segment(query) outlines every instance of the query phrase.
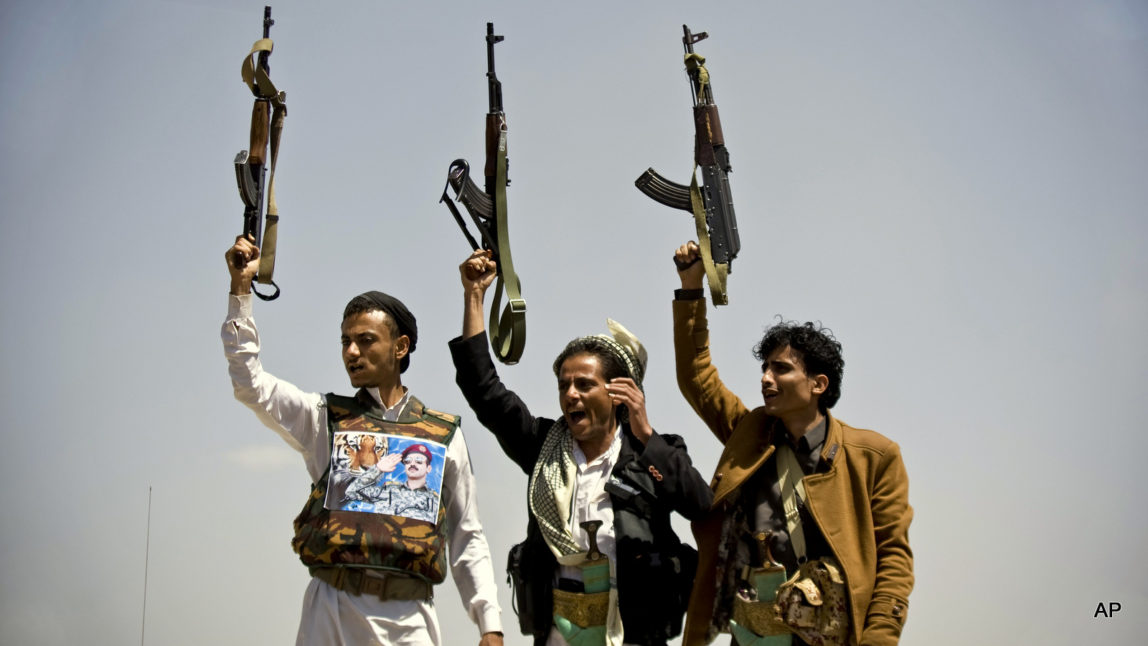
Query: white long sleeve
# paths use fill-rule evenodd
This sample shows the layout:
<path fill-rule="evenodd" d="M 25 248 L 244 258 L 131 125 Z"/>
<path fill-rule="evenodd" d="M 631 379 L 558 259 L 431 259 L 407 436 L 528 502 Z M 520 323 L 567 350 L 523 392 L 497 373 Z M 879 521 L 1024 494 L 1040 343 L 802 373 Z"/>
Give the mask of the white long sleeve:
<path fill-rule="evenodd" d="M 330 458 L 326 403 L 322 394 L 305 392 L 295 386 L 264 371 L 259 358 L 260 346 L 258 332 L 252 314 L 252 297 L 231 295 L 221 334 L 235 397 L 254 412 L 261 421 L 302 454 L 312 481 L 317 482 L 327 469 Z M 451 573 L 465 608 L 482 633 L 502 630 L 491 556 L 478 514 L 476 485 L 462 428 L 456 431 L 447 447 L 443 486 L 446 503 L 445 528 Z M 394 610 L 408 602 L 386 602 L 370 597 L 356 597 L 340 604 L 343 613 L 353 606 L 369 616 L 394 617 Z M 308 603 L 332 604 L 347 594 L 332 590 L 324 594 L 308 593 L 299 637 L 316 634 L 307 626 L 309 612 L 330 612 L 337 609 L 308 608 Z M 437 620 L 431 603 L 420 601 L 417 613 L 407 613 L 403 623 L 389 622 L 391 626 L 403 626 L 407 621 L 425 617 L 429 636 L 438 636 Z M 388 643 L 376 624 L 373 634 L 364 634 L 362 644 L 375 639 Z M 391 411 L 396 416 L 407 400 L 405 396 Z M 367 390 L 379 402 L 379 390 L 372 388 Z M 311 587 L 327 584 L 314 580 Z"/>

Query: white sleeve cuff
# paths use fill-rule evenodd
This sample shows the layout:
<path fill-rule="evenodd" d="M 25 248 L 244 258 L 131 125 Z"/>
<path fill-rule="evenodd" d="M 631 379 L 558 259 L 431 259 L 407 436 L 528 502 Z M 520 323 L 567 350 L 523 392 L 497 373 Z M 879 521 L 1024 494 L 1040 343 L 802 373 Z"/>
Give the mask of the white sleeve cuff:
<path fill-rule="evenodd" d="M 488 606 L 480 615 L 477 622 L 479 629 L 481 635 L 490 632 L 503 632 L 502 624 L 499 610 L 497 606 L 492 607 Z"/>
<path fill-rule="evenodd" d="M 253 296 L 250 293 L 242 295 L 229 294 L 228 303 L 228 315 L 227 320 L 234 320 L 244 318 L 253 318 L 253 306 L 252 308 Z"/>

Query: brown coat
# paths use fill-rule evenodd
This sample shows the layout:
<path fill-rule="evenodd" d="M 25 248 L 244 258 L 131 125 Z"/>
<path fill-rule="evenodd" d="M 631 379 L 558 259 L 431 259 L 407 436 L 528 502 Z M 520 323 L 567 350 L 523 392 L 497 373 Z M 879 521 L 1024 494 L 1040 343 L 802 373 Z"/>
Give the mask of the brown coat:
<path fill-rule="evenodd" d="M 821 459 L 830 463 L 829 470 L 804 477 L 808 508 L 845 573 L 852 618 L 853 641 L 862 646 L 888 646 L 897 644 L 907 612 L 908 600 L 914 581 L 908 531 L 913 513 L 908 501 L 908 479 L 898 445 L 874 431 L 853 428 L 830 416 Z M 737 500 L 741 485 L 772 456 L 771 432 L 775 421 L 760 408 L 751 411 L 725 387 L 711 363 L 704 299 L 674 302 L 675 350 L 679 385 L 684 396 L 725 447 L 710 485 L 715 491 L 713 507 L 707 517 L 692 524 L 699 553 L 698 572 L 686 619 L 683 646 L 706 644 L 719 577 L 717 561 L 718 545 L 727 511 Z"/>

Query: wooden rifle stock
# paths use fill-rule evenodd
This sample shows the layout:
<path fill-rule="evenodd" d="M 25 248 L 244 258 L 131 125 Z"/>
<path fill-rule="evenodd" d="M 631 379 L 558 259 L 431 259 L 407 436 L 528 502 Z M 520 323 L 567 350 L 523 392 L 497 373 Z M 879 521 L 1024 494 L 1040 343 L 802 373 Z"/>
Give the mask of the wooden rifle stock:
<path fill-rule="evenodd" d="M 255 99 L 252 110 L 248 153 L 245 162 L 249 176 L 256 185 L 255 192 L 255 204 L 248 204 L 245 210 L 243 233 L 252 237 L 258 247 L 262 242 L 262 232 L 261 228 L 264 186 L 263 179 L 270 128 L 270 106 L 267 100 Z"/>
<path fill-rule="evenodd" d="M 505 114 L 500 113 L 488 113 L 486 117 L 485 130 L 485 155 L 484 175 L 486 179 L 486 190 L 489 195 L 493 195 L 494 183 L 497 173 L 496 167 L 497 163 L 499 141 L 501 132 L 506 129 Z"/>

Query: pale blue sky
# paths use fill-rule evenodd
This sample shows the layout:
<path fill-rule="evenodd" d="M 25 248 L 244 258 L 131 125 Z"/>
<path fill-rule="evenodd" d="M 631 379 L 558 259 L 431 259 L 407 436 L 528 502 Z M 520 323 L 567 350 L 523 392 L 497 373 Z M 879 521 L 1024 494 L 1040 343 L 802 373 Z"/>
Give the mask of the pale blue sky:
<path fill-rule="evenodd" d="M 646 199 L 631 183 L 648 166 L 685 182 L 691 163 L 689 96 L 681 63 L 681 24 L 711 34 L 697 49 L 707 57 L 734 167 L 731 182 L 744 246 L 730 278 L 730 306 L 710 313 L 715 361 L 728 385 L 755 405 L 760 371 L 749 350 L 773 317 L 821 320 L 843 341 L 847 366 L 838 417 L 899 441 L 910 473 L 916 579 L 904 644 L 1137 644 L 1148 630 L 1148 517 L 1143 510 L 1147 367 L 1148 7 L 1140 2 L 888 2 L 276 3 L 272 71 L 290 104 L 279 170 L 281 300 L 256 304 L 266 369 L 310 391 L 350 391 L 338 354 L 339 313 L 351 295 L 378 288 L 404 299 L 419 319 L 420 341 L 404 382 L 429 406 L 463 415 L 511 644 L 520 644 L 504 581 L 505 553 L 525 535 L 524 479 L 457 393 L 445 342 L 462 327 L 457 266 L 470 249 L 438 199 L 449 162 L 460 155 L 480 165 L 486 96 L 483 34 L 489 19 L 506 38 L 496 51 L 510 128 L 510 233 L 528 307 L 528 341 L 521 365 L 500 369 L 504 379 L 542 416 L 558 412 L 550 362 L 566 341 L 618 319 L 650 348 L 649 411 L 655 429 L 685 436 L 697 466 L 709 476 L 720 449 L 676 391 L 671 352 L 672 249 L 693 235 L 689 218 Z M 232 398 L 219 338 L 228 282 L 222 255 L 241 228 L 231 160 L 246 143 L 251 96 L 239 80 L 239 62 L 259 33 L 262 3 L 218 0 L 73 2 L 46 0 L 0 4 L 0 269 L 3 423 L 0 553 L 0 644 L 135 644 L 140 634 L 148 487 L 154 487 L 146 637 L 149 644 L 292 644 L 307 574 L 290 549 L 291 522 L 310 488 L 302 460 Z M 449 644 L 473 643 L 478 637 L 448 580 L 436 601 Z M 1097 603 L 1113 601 L 1125 609 L 1110 620 L 1093 618 Z"/>

